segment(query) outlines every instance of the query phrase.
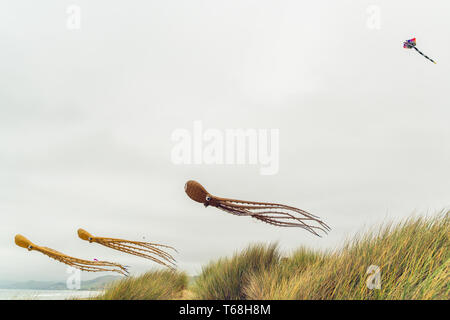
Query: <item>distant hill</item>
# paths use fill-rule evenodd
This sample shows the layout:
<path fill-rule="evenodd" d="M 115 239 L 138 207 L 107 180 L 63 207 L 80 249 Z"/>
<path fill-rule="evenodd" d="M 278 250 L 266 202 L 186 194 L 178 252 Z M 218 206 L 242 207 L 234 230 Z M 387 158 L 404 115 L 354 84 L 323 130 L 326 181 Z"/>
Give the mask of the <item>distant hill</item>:
<path fill-rule="evenodd" d="M 67 290 L 67 286 L 65 282 L 38 281 L 15 282 L 11 281 L 0 281 L 0 289 L 22 289 L 45 290 Z M 91 280 L 82 281 L 80 290 L 102 290 L 110 283 L 123 277 L 120 276 L 115 276 L 110 275 L 106 276 L 102 276 Z"/>

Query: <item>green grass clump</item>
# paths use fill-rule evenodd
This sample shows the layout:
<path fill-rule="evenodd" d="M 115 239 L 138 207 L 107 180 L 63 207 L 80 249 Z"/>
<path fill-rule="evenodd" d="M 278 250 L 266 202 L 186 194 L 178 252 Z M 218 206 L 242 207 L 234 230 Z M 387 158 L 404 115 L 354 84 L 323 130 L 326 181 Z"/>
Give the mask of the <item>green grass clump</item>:
<path fill-rule="evenodd" d="M 326 254 L 303 247 L 300 247 L 290 256 L 281 259 L 280 263 L 272 268 L 263 270 L 259 272 L 254 272 L 247 277 L 248 280 L 244 289 L 243 289 L 246 299 L 256 299 L 260 300 L 269 299 L 276 300 L 281 299 L 285 299 L 288 294 L 286 290 L 291 290 L 289 283 L 309 268 L 319 268 L 327 261 L 328 257 Z"/>
<path fill-rule="evenodd" d="M 130 277 L 114 282 L 108 287 L 106 289 L 104 293 L 91 299 L 98 300 L 167 300 L 180 298 L 184 290 L 187 286 L 188 278 L 185 273 L 168 270 L 159 270 L 157 271 L 150 271 L 138 277 Z"/>
<path fill-rule="evenodd" d="M 194 295 L 197 299 L 214 300 L 212 299 L 229 300 L 233 300 L 246 299 L 243 290 L 249 275 L 271 269 L 280 263 L 280 254 L 276 244 L 266 246 L 260 244 L 249 247 L 239 254 L 235 254 L 232 258 L 224 258 L 210 264 L 203 269 L 201 274 L 196 280 L 191 289 Z"/>
<path fill-rule="evenodd" d="M 252 274 L 248 281 L 244 290 L 247 299 L 443 299 L 448 300 L 450 296 L 450 252 L 449 247 L 450 221 L 448 212 L 431 218 L 412 218 L 396 225 L 387 225 L 374 232 L 366 233 L 345 244 L 343 248 L 322 256 L 316 256 L 311 252 L 289 258 L 287 266 L 280 265 L 270 270 Z M 367 289 L 367 268 L 371 265 L 379 266 L 381 273 L 381 289 Z M 297 271 L 294 266 L 298 265 Z"/>

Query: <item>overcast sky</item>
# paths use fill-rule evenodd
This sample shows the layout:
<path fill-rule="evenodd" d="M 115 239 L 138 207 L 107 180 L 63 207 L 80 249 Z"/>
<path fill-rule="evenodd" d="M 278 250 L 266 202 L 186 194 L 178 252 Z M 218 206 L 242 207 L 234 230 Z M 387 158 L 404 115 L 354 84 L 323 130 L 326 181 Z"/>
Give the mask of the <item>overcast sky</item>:
<path fill-rule="evenodd" d="M 155 266 L 149 261 L 80 240 L 75 231 L 81 227 L 99 236 L 152 241 L 172 245 L 178 249 L 179 268 L 195 275 L 208 262 L 257 242 L 277 242 L 286 253 L 302 245 L 318 248 L 334 248 L 360 230 L 387 221 L 397 221 L 415 214 L 434 214 L 450 205 L 450 156 L 449 101 L 450 1 L 269 1 L 265 0 L 115 1 L 8 1 L 0 4 L 0 280 L 65 280 L 67 267 L 39 253 L 26 251 L 13 243 L 18 232 L 34 242 L 82 259 L 101 259 L 128 264 L 135 275 Z M 195 120 L 200 120 L 207 129 L 279 129 L 279 171 L 275 175 L 260 175 L 259 165 L 176 165 L 171 161 L 172 133 L 179 128 L 192 131 Z M 302 208 L 322 217 L 332 228 L 331 234 L 320 239 L 300 229 L 279 228 L 203 206 L 186 197 L 183 186 L 189 178 L 199 181 L 214 195 L 248 200 L 277 202 Z M 73 3 L 81 8 L 81 29 L 67 29 L 67 7 Z M 412 50 L 402 49 L 402 41 L 417 36 L 417 47 L 437 61 L 436 66 Z M 103 275 L 83 273 L 83 280 Z M 379 30 L 373 18 L 379 8 Z"/>

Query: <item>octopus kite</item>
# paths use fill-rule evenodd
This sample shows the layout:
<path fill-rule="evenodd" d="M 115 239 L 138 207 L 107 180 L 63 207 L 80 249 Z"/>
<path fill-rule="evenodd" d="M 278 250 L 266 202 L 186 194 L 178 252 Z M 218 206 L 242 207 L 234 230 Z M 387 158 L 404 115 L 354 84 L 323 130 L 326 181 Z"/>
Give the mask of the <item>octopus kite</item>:
<path fill-rule="evenodd" d="M 78 229 L 78 236 L 82 239 L 90 242 L 90 243 L 94 242 L 113 249 L 148 259 L 174 270 L 176 260 L 168 253 L 160 248 L 167 248 L 176 251 L 174 248 L 166 245 L 145 242 L 131 241 L 122 239 L 99 237 L 95 237 L 83 229 Z"/>
<path fill-rule="evenodd" d="M 96 272 L 107 271 L 116 272 L 128 276 L 128 272 L 125 266 L 116 263 L 112 263 L 104 261 L 91 261 L 75 258 L 46 247 L 37 246 L 25 237 L 21 235 L 15 235 L 15 243 L 19 246 L 27 249 L 30 251 L 36 250 L 58 261 L 81 270 L 84 271 Z"/>
<path fill-rule="evenodd" d="M 211 195 L 200 183 L 190 180 L 185 185 L 185 191 L 190 198 L 197 202 L 203 203 L 205 207 L 213 206 L 229 213 L 240 216 L 248 216 L 273 225 L 283 227 L 300 227 L 320 237 L 318 230 L 327 233 L 331 228 L 323 222 L 317 217 L 303 210 L 293 207 L 275 203 L 270 203 L 246 201 L 226 198 L 222 198 Z"/>

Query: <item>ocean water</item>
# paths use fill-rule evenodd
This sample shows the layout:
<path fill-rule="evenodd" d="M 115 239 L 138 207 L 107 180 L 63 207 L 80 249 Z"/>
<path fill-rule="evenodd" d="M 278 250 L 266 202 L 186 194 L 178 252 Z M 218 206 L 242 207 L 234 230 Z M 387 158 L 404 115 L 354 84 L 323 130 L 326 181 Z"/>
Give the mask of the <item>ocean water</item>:
<path fill-rule="evenodd" d="M 5 289 L 0 289 L 0 300 L 62 300 L 76 298 L 87 298 L 92 297 L 98 295 L 102 291 L 95 291 L 73 290 L 39 290 Z"/>

